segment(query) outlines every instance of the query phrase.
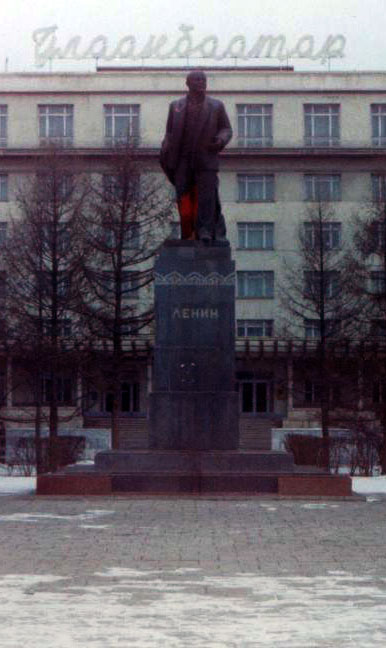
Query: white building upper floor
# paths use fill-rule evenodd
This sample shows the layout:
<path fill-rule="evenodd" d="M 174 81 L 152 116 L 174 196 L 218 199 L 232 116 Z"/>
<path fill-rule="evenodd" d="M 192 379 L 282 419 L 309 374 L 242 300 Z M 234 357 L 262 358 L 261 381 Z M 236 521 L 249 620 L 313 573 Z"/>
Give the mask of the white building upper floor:
<path fill-rule="evenodd" d="M 234 132 L 233 138 L 222 155 L 221 175 L 221 197 L 227 222 L 228 236 L 235 254 L 237 273 L 237 316 L 239 337 L 272 337 L 277 330 L 281 306 L 277 297 L 283 256 L 296 254 L 296 227 L 300 224 L 307 229 L 311 243 L 312 231 L 306 209 L 319 199 L 331 203 L 334 215 L 326 225 L 325 236 L 329 246 L 340 249 L 347 235 L 349 220 L 358 204 L 380 198 L 385 199 L 386 123 L 386 72 L 297 73 L 291 70 L 223 69 L 208 69 L 208 93 L 224 101 Z M 10 205 L 15 199 L 18 183 L 23 174 L 35 171 L 34 164 L 42 149 L 51 143 L 62 145 L 78 168 L 87 168 L 88 161 L 97 160 L 89 169 L 103 172 L 103 160 L 115 144 L 125 141 L 128 135 L 138 138 L 139 149 L 155 168 L 160 144 L 164 134 L 169 102 L 185 94 L 186 69 L 105 70 L 90 74 L 0 74 L 0 245 L 5 238 Z M 313 336 L 314 332 L 310 326 L 306 336 Z"/>
<path fill-rule="evenodd" d="M 28 149 L 43 146 L 53 139 L 67 146 L 81 149 L 108 147 L 128 134 L 139 137 L 140 146 L 144 148 L 158 148 L 163 135 L 169 102 L 185 94 L 186 69 L 146 69 L 102 70 L 95 73 L 0 74 L 0 146 L 10 149 Z M 307 148 L 383 148 L 386 144 L 386 72 L 299 73 L 291 70 L 265 70 L 242 68 L 208 69 L 208 93 L 224 101 L 235 134 L 228 148 L 229 153 L 238 149 L 272 148 L 276 149 Z"/>

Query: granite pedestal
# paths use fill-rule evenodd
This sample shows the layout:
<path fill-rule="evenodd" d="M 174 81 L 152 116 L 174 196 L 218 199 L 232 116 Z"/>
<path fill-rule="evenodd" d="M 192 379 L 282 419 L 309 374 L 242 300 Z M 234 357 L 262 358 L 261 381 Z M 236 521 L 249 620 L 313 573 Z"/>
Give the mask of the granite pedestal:
<path fill-rule="evenodd" d="M 326 487 L 329 495 L 348 495 L 352 492 L 349 478 L 304 470 L 302 475 L 296 473 L 292 455 L 281 451 L 263 452 L 239 451 L 238 412 L 238 394 L 234 391 L 235 375 L 234 357 L 235 349 L 235 274 L 229 246 L 187 241 L 171 241 L 164 244 L 155 265 L 155 315 L 156 333 L 154 355 L 153 386 L 149 406 L 150 441 L 148 450 L 126 451 L 102 451 L 96 455 L 95 465 L 87 469 L 70 468 L 59 474 L 38 476 L 37 494 L 112 494 L 116 493 L 189 494 L 221 493 L 284 494 L 288 491 L 297 495 L 321 495 Z"/>
<path fill-rule="evenodd" d="M 235 340 L 235 271 L 229 246 L 206 245 L 189 241 L 171 241 L 164 245 L 155 265 L 155 311 L 156 333 L 154 355 L 153 390 L 150 396 L 150 423 L 149 446 L 154 449 L 185 450 L 236 450 L 239 444 L 238 421 L 238 396 L 234 390 L 235 378 L 234 356 Z"/>

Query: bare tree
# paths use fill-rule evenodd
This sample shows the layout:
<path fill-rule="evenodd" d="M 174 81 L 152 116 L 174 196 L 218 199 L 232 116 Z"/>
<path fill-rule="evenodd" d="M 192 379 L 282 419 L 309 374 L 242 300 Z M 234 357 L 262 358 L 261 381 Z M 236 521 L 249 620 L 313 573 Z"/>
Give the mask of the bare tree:
<path fill-rule="evenodd" d="M 382 473 L 386 475 L 386 371 L 385 367 L 386 337 L 386 189 L 385 176 L 374 176 L 375 187 L 374 199 L 370 204 L 364 205 L 361 211 L 354 217 L 352 225 L 353 232 L 352 245 L 346 260 L 346 271 L 350 279 L 350 291 L 360 303 L 359 315 L 356 320 L 357 336 L 361 341 L 361 345 L 365 350 L 366 396 L 380 422 L 383 439 L 380 448 L 380 458 Z"/>
<path fill-rule="evenodd" d="M 102 176 L 94 179 L 89 211 L 83 217 L 83 235 L 90 252 L 84 259 L 83 274 L 85 279 L 82 316 L 88 329 L 89 347 L 96 356 L 104 349 L 110 359 L 103 371 L 113 401 L 111 414 L 112 426 L 112 448 L 119 448 L 118 410 L 119 391 L 127 355 L 124 348 L 124 340 L 129 336 L 134 337 L 153 320 L 153 297 L 149 290 L 153 277 L 153 258 L 169 232 L 172 210 L 170 195 L 166 194 L 161 182 L 138 162 L 135 149 L 127 146 L 116 150 Z"/>
<path fill-rule="evenodd" d="M 310 373 L 309 390 L 313 391 L 312 400 L 320 405 L 320 411 L 323 442 L 323 463 L 328 470 L 329 464 L 329 437 L 330 413 L 337 390 L 337 379 L 336 364 L 331 353 L 331 347 L 349 336 L 355 304 L 346 289 L 347 276 L 343 271 L 344 267 L 341 240 L 341 225 L 337 220 L 331 205 L 320 201 L 306 210 L 304 222 L 299 225 L 294 254 L 284 260 L 283 279 L 280 288 L 281 300 L 284 314 L 283 329 L 286 335 L 292 338 L 314 339 L 315 356 Z"/>
<path fill-rule="evenodd" d="M 4 252 L 4 268 L 6 275 L 6 339 L 15 358 L 23 359 L 34 383 L 35 429 L 37 464 L 38 472 L 41 465 L 41 435 L 43 392 L 49 405 L 49 437 L 50 469 L 56 470 L 55 440 L 58 434 L 60 392 L 64 390 L 61 375 L 63 364 L 74 357 L 74 349 L 82 334 L 71 314 L 79 300 L 81 265 L 84 252 L 80 225 L 87 194 L 87 185 L 72 175 L 70 166 L 65 163 L 59 151 L 51 150 L 45 153 L 34 177 L 25 180 L 19 189 L 17 199 L 19 213 L 11 218 L 7 242 Z"/>

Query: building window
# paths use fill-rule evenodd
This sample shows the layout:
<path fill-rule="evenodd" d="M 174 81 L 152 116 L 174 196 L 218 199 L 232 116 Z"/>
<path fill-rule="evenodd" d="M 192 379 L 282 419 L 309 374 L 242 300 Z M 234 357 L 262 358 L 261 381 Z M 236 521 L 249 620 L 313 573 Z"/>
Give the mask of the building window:
<path fill-rule="evenodd" d="M 7 147 L 8 123 L 8 109 L 7 105 L 0 105 L 0 147 Z"/>
<path fill-rule="evenodd" d="M 237 223 L 238 239 L 238 247 L 244 249 L 263 249 L 272 250 L 274 245 L 274 224 L 263 222 L 261 223 Z"/>
<path fill-rule="evenodd" d="M 37 288 L 45 292 L 49 299 L 53 298 L 54 282 L 54 276 L 52 271 L 46 270 L 38 272 L 35 278 L 38 284 Z M 59 271 L 56 276 L 56 296 L 62 298 L 69 296 L 71 284 L 70 277 L 65 271 Z"/>
<path fill-rule="evenodd" d="M 339 146 L 340 137 L 339 116 L 340 104 L 304 104 L 305 133 L 305 142 L 306 146 L 319 147 Z"/>
<path fill-rule="evenodd" d="M 69 296 L 71 283 L 70 280 L 70 276 L 62 272 L 60 272 L 58 276 L 57 287 L 57 292 L 58 296 L 63 298 Z"/>
<path fill-rule="evenodd" d="M 323 174 L 319 175 L 311 174 L 304 174 L 305 200 L 308 201 L 339 201 L 341 198 L 341 176 L 337 174 Z"/>
<path fill-rule="evenodd" d="M 273 409 L 273 399 L 272 380 L 263 380 L 256 378 L 253 372 L 237 372 L 237 379 L 236 388 L 239 393 L 239 400 L 240 412 L 248 414 L 262 414 L 271 412 Z"/>
<path fill-rule="evenodd" d="M 68 201 L 71 197 L 74 189 L 74 175 L 66 173 L 61 175 L 59 179 L 58 186 L 58 194 L 60 199 L 64 202 Z"/>
<path fill-rule="evenodd" d="M 140 229 L 139 225 L 132 224 L 126 226 L 123 235 L 116 231 L 119 226 L 115 227 L 112 223 L 107 223 L 102 229 L 102 233 L 101 242 L 109 248 L 113 249 L 117 249 L 120 247 L 127 250 L 134 249 L 136 250 L 140 248 Z M 122 235 L 122 240 L 119 239 Z"/>
<path fill-rule="evenodd" d="M 140 106 L 136 104 L 119 104 L 115 105 L 104 105 L 105 132 L 105 146 L 111 146 L 137 144 L 139 136 L 139 120 Z"/>
<path fill-rule="evenodd" d="M 269 337 L 273 337 L 273 320 L 255 320 L 251 319 L 249 320 L 237 320 L 237 336 L 240 337 L 254 338 Z"/>
<path fill-rule="evenodd" d="M 59 256 L 64 256 L 69 250 L 71 246 L 71 233 L 66 223 L 60 223 L 54 228 L 52 223 L 49 223 L 42 226 L 41 233 L 42 231 L 42 241 L 46 251 L 52 258 L 54 255 Z"/>
<path fill-rule="evenodd" d="M 120 332 L 121 335 L 126 336 L 134 335 L 136 334 L 138 330 L 138 326 L 137 326 L 133 323 L 132 322 L 122 321 L 119 328 Z"/>
<path fill-rule="evenodd" d="M 324 249 L 329 250 L 341 249 L 341 223 L 337 222 L 322 222 L 322 240 Z M 311 222 L 306 222 L 304 225 L 305 245 L 311 249 L 317 249 L 321 247 L 320 236 L 320 227 L 319 223 Z"/>
<path fill-rule="evenodd" d="M 0 202 L 7 202 L 8 200 L 8 174 L 0 174 Z"/>
<path fill-rule="evenodd" d="M 320 388 L 319 384 L 315 381 L 309 380 L 304 381 L 304 402 L 309 405 L 316 404 L 320 404 Z"/>
<path fill-rule="evenodd" d="M 329 271 L 324 271 L 322 275 L 319 271 L 307 271 L 304 273 L 305 281 L 305 294 L 306 298 L 315 300 L 316 304 L 320 298 L 320 292 L 323 291 L 323 296 L 326 298 L 331 298 L 339 296 L 339 272 L 331 270 Z M 323 280 L 323 286 L 321 284 Z"/>
<path fill-rule="evenodd" d="M 372 200 L 375 202 L 386 202 L 386 176 L 379 174 L 372 174 L 371 178 L 372 182 Z"/>
<path fill-rule="evenodd" d="M 238 145 L 242 147 L 271 147 L 273 143 L 272 130 L 272 105 L 268 104 L 242 104 L 237 106 L 238 130 Z"/>
<path fill-rule="evenodd" d="M 40 146 L 56 145 L 61 146 L 73 146 L 73 105 L 61 104 L 56 105 L 38 105 L 39 117 L 39 130 Z"/>
<path fill-rule="evenodd" d="M 138 276 L 137 272 L 133 271 L 125 271 L 123 274 L 122 292 L 125 297 L 134 298 L 139 298 L 139 285 Z"/>
<path fill-rule="evenodd" d="M 57 335 L 60 337 L 67 338 L 71 337 L 71 320 L 66 318 L 67 319 L 61 319 L 57 320 Z M 45 319 L 43 323 L 43 334 L 46 336 L 52 336 L 53 332 L 52 321 L 51 319 Z"/>
<path fill-rule="evenodd" d="M 321 319 L 304 319 L 305 337 L 308 339 L 320 339 L 321 335 Z M 325 320 L 324 323 L 325 329 L 325 333 L 327 336 L 331 336 L 340 331 L 341 325 L 340 320 Z"/>
<path fill-rule="evenodd" d="M 386 288 L 385 273 L 382 269 L 378 271 L 372 271 L 370 274 L 370 292 L 374 294 L 381 294 L 381 295 L 385 294 Z"/>
<path fill-rule="evenodd" d="M 74 190 L 74 176 L 68 173 L 52 174 L 44 172 L 39 172 L 36 176 L 36 189 L 39 200 L 44 204 L 51 205 L 56 202 L 59 210 L 71 201 Z"/>
<path fill-rule="evenodd" d="M 72 379 L 69 377 L 59 376 L 56 380 L 56 390 L 57 402 L 61 404 L 67 404 L 71 403 L 73 399 L 72 394 L 73 387 L 72 384 Z M 42 384 L 42 389 L 43 403 L 47 404 L 51 403 L 53 395 L 52 392 L 52 377 L 49 375 L 43 377 Z"/>
<path fill-rule="evenodd" d="M 136 225 L 131 225 L 126 231 L 124 237 L 123 245 L 124 249 L 140 249 L 140 227 Z"/>
<path fill-rule="evenodd" d="M 123 381 L 121 384 L 118 400 L 119 406 L 119 411 L 123 412 L 132 413 L 140 411 L 140 382 Z M 102 411 L 107 412 L 112 412 L 113 408 L 114 395 L 110 392 L 105 392 L 102 396 Z"/>
<path fill-rule="evenodd" d="M 238 200 L 242 202 L 255 202 L 274 201 L 274 175 L 239 174 L 238 177 Z"/>
<path fill-rule="evenodd" d="M 139 298 L 139 288 L 138 273 L 135 271 L 123 271 L 121 275 L 121 293 L 123 298 Z M 102 279 L 105 294 L 115 299 L 116 289 L 116 285 L 113 272 L 109 271 L 104 271 L 101 279 Z"/>
<path fill-rule="evenodd" d="M 385 221 L 376 221 L 372 224 L 373 226 L 374 242 L 374 250 L 377 251 L 384 250 L 386 246 L 385 247 L 386 239 L 386 225 Z"/>
<path fill-rule="evenodd" d="M 274 298 L 274 271 L 239 271 L 237 274 L 238 298 Z"/>
<path fill-rule="evenodd" d="M 134 204 L 134 208 L 138 200 L 140 188 L 140 174 L 134 174 L 126 175 L 102 174 L 102 185 L 103 197 L 105 201 L 122 203 L 124 200 L 129 205 L 130 201 Z"/>
<path fill-rule="evenodd" d="M 319 339 L 320 337 L 320 320 L 313 320 L 307 319 L 304 321 L 305 333 L 305 337 L 308 339 Z"/>
<path fill-rule="evenodd" d="M 123 193 L 122 188 L 122 184 L 119 177 L 115 175 L 111 174 L 103 174 L 102 177 L 103 195 L 105 200 L 112 200 L 110 199 L 121 200 Z"/>
<path fill-rule="evenodd" d="M 372 140 L 372 145 L 378 147 L 382 147 L 386 146 L 386 104 L 372 104 L 371 107 L 371 118 Z"/>
<path fill-rule="evenodd" d="M 319 406 L 321 401 L 321 386 L 319 381 L 315 380 L 308 380 L 310 379 L 304 381 L 303 385 L 304 393 L 304 404 L 307 406 Z M 326 398 L 330 405 L 331 406 L 338 405 L 341 401 L 341 386 L 336 382 L 327 386 L 326 385 L 325 394 Z"/>
<path fill-rule="evenodd" d="M 3 223 L 0 223 L 0 248 L 5 246 L 7 235 L 7 223 Z"/>

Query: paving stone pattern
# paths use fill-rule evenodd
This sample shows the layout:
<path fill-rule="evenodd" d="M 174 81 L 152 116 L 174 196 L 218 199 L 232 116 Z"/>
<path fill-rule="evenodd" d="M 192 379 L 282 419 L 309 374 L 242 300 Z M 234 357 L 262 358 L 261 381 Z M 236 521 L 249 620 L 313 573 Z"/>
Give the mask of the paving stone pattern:
<path fill-rule="evenodd" d="M 316 501 L 263 499 L 125 498 L 64 498 L 0 497 L 0 574 L 27 573 L 70 576 L 76 579 L 86 578 L 97 569 L 114 567 L 159 568 L 199 567 L 209 572 L 229 574 L 244 572 L 253 572 L 269 575 L 323 575 L 333 569 L 349 571 L 357 574 L 370 573 L 386 576 L 386 498 L 379 496 L 373 501 Z"/>
<path fill-rule="evenodd" d="M 386 643 L 386 498 L 378 495 L 365 501 L 312 501 L 265 498 L 151 498 L 103 497 L 85 498 L 0 496 L 0 644 L 2 648 L 86 648 L 161 648 L 315 648 L 384 647 Z"/>

